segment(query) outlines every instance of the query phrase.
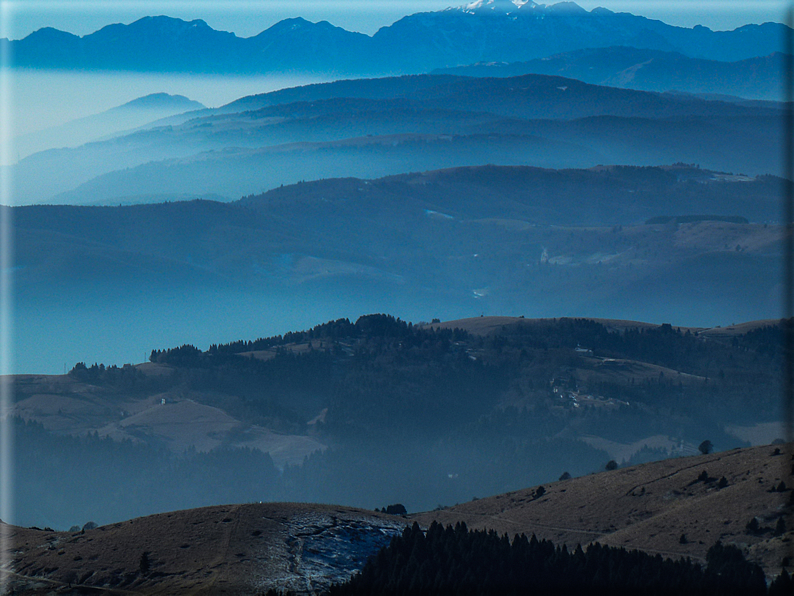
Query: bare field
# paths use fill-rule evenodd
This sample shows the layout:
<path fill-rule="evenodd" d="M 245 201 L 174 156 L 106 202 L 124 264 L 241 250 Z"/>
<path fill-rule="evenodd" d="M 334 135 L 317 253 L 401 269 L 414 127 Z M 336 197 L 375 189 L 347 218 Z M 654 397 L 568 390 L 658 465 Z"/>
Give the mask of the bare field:
<path fill-rule="evenodd" d="M 258 449 L 269 454 L 277 467 L 301 463 L 309 453 L 325 449 L 325 445 L 313 437 L 279 432 L 257 425 L 242 422 L 220 409 L 186 397 L 178 390 L 162 393 L 135 395 L 99 387 L 78 381 L 68 375 L 28 375 L 14 377 L 17 399 L 13 413 L 23 419 L 40 423 L 49 431 L 77 436 L 95 432 L 101 437 L 162 445 L 177 455 L 191 448 L 202 453 L 220 447 L 244 447 Z M 169 367 L 148 363 L 140 366 L 147 376 L 170 374 Z"/>

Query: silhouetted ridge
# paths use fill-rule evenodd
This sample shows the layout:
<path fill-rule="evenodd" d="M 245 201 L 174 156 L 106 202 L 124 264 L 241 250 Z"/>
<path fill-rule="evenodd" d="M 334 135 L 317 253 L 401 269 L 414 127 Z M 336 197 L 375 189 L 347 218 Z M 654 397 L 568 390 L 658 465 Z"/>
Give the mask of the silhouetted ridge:
<path fill-rule="evenodd" d="M 502 2 L 503 8 L 493 11 L 494 5 L 412 14 L 370 36 L 336 27 L 327 22 L 313 23 L 299 17 L 279 22 L 256 36 L 245 38 L 210 28 L 204 20 L 185 21 L 164 16 L 146 17 L 127 25 L 114 23 L 83 37 L 46 30 L 10 42 L 18 67 L 107 68 L 143 71 L 235 72 L 274 72 L 286 70 L 354 73 L 358 74 L 426 72 L 431 69 L 491 61 L 524 61 L 575 50 L 619 45 L 678 52 L 695 57 L 716 60 L 737 60 L 767 55 L 776 50 L 784 24 L 748 25 L 734 31 L 714 32 L 704 27 L 683 28 L 625 13 L 617 14 L 602 10 L 586 11 L 571 3 L 553 6 L 517 5 Z"/>

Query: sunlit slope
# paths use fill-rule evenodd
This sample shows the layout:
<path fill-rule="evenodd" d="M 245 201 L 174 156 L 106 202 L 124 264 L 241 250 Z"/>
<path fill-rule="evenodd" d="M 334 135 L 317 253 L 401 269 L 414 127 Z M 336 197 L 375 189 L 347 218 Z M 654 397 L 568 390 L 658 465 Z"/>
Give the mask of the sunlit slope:
<path fill-rule="evenodd" d="M 425 526 L 434 520 L 444 524 L 464 522 L 471 528 L 486 528 L 509 534 L 531 534 L 573 547 L 596 541 L 608 545 L 643 550 L 668 557 L 689 557 L 704 562 L 707 550 L 718 540 L 741 547 L 749 559 L 762 565 L 769 576 L 779 574 L 784 559 L 790 552 L 792 521 L 790 513 L 792 486 L 790 445 L 766 446 L 667 460 L 566 480 L 457 505 L 441 510 L 410 516 Z M 776 535 L 775 529 L 782 518 L 788 531 L 783 535 Z M 755 518 L 758 530 L 752 530 L 747 527 Z"/>

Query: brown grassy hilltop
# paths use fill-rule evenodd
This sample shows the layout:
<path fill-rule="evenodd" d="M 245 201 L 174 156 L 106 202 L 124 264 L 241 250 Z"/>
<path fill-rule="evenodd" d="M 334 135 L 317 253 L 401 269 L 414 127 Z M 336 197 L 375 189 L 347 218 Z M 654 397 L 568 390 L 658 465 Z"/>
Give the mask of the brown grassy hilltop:
<path fill-rule="evenodd" d="M 470 502 L 441 510 L 414 515 L 414 519 L 424 526 L 436 521 L 446 525 L 464 521 L 470 528 L 495 530 L 500 533 L 536 535 L 570 547 L 595 541 L 608 545 L 643 550 L 669 557 L 689 557 L 703 562 L 708 549 L 718 540 L 741 547 L 749 559 L 762 565 L 768 576 L 779 574 L 784 558 L 791 555 L 793 522 L 788 505 L 793 485 L 791 448 L 783 445 L 755 447 L 692 457 L 671 459 L 547 484 L 542 492 L 535 487 Z M 774 536 L 774 529 L 781 516 L 788 531 L 781 536 Z M 751 533 L 746 527 L 755 517 L 760 530 Z M 782 481 L 787 485 L 783 491 L 777 490 Z M 705 470 L 708 479 L 697 480 Z M 720 488 L 722 477 L 728 483 Z"/>
<path fill-rule="evenodd" d="M 274 503 L 218 506 L 154 515 L 78 532 L 56 532 L 46 529 L 11 527 L 12 588 L 29 594 L 258 594 L 272 587 L 311 594 L 351 575 L 387 538 L 415 520 L 426 526 L 434 520 L 448 525 L 463 521 L 471 528 L 485 528 L 508 534 L 527 533 L 571 546 L 593 542 L 703 561 L 709 547 L 718 540 L 741 547 L 750 559 L 762 564 L 768 576 L 776 575 L 791 550 L 793 521 L 790 517 L 792 446 L 763 446 L 693 457 L 672 459 L 553 483 L 474 501 L 442 510 L 412 515 L 404 518 L 340 506 Z M 775 537 L 774 528 L 781 517 L 789 530 Z M 746 526 L 756 518 L 759 530 L 752 532 Z M 142 553 L 147 553 L 149 570 L 142 569 Z M 707 479 L 697 480 L 705 470 Z"/>
<path fill-rule="evenodd" d="M 130 594 L 163 595 L 186 594 L 261 594 L 272 588 L 311 593 L 326 587 L 333 581 L 343 581 L 362 566 L 367 557 L 388 542 L 389 536 L 402 530 L 406 520 L 392 516 L 340 506 L 267 503 L 208 507 L 154 515 L 77 532 L 65 532 L 11 527 L 13 574 L 11 580 L 12 593 L 39 594 Z M 144 552 L 149 562 L 148 570 L 140 563 Z"/>

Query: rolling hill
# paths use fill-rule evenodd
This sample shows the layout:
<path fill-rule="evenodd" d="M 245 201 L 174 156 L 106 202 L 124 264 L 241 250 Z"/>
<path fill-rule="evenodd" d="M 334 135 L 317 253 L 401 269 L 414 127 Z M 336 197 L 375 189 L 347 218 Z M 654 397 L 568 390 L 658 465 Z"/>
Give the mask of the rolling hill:
<path fill-rule="evenodd" d="M 780 444 L 667 460 L 545 484 L 541 493 L 537 487 L 477 500 L 444 509 L 410 516 L 424 526 L 435 520 L 445 525 L 463 522 L 470 528 L 495 529 L 498 533 L 535 535 L 572 548 L 595 541 L 605 545 L 641 550 L 671 558 L 691 558 L 704 563 L 707 550 L 717 541 L 740 546 L 751 561 L 761 564 L 768 576 L 776 576 L 784 566 L 791 570 L 791 450 Z M 789 531 L 784 535 L 773 535 L 777 519 L 784 519 Z M 747 529 L 755 518 L 757 530 Z M 722 477 L 726 479 L 725 487 L 719 487 Z"/>
<path fill-rule="evenodd" d="M 339 506 L 267 503 L 219 506 L 160 514 L 97 527 L 58 533 L 48 529 L 7 527 L 13 545 L 11 587 L 29 594 L 45 594 L 57 590 L 99 590 L 111 594 L 247 594 L 257 591 L 293 589 L 298 594 L 313 593 L 345 579 L 362 567 L 367 557 L 414 520 L 427 527 L 434 520 L 445 524 L 463 522 L 469 527 L 490 529 L 510 535 L 525 533 L 566 545 L 570 549 L 593 542 L 704 562 L 706 550 L 719 540 L 740 547 L 749 560 L 762 565 L 769 580 L 792 562 L 782 562 L 790 550 L 791 528 L 781 534 L 774 530 L 780 518 L 790 523 L 787 506 L 792 488 L 778 489 L 786 479 L 791 484 L 789 449 L 765 446 L 658 462 L 551 483 L 404 518 Z M 750 521 L 756 520 L 757 529 L 747 529 Z"/>
<path fill-rule="evenodd" d="M 170 283 L 185 287 L 298 286 L 311 282 L 322 262 L 325 281 L 344 284 L 351 276 L 412 291 L 426 288 L 465 301 L 477 288 L 490 287 L 490 298 L 510 312 L 528 308 L 516 293 L 532 291 L 529 281 L 542 276 L 546 295 L 568 295 L 572 305 L 599 304 L 602 296 L 613 300 L 614 283 L 625 290 L 660 277 L 690 282 L 702 259 L 740 268 L 746 263 L 772 272 L 779 249 L 777 228 L 766 223 L 777 220 L 780 179 L 735 177 L 683 165 L 663 168 L 622 167 L 567 170 L 493 166 L 451 169 L 373 179 L 332 179 L 283 187 L 229 204 L 206 201 L 120 207 L 35 206 L 15 208 L 17 284 L 21 307 L 30 299 L 92 283 L 116 293 L 140 281 L 158 287 Z M 697 216 L 691 221 L 645 224 L 661 216 Z M 726 317 L 747 318 L 772 311 L 749 309 Z M 713 294 L 720 287 L 719 277 L 713 276 Z M 596 272 L 600 281 L 589 281 Z"/>
<path fill-rule="evenodd" d="M 262 503 L 220 506 L 162 514 L 76 532 L 54 532 L 38 529 L 11 528 L 10 537 L 15 549 L 10 588 L 28 594 L 48 594 L 54 591 L 99 590 L 107 594 L 240 594 L 263 593 L 271 588 L 306 594 L 327 588 L 332 582 L 346 579 L 395 534 L 402 531 L 404 520 L 383 514 L 338 506 Z M 147 552 L 148 571 L 142 572 L 140 559 Z"/>

